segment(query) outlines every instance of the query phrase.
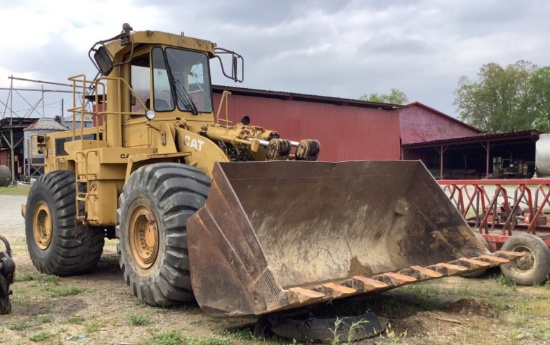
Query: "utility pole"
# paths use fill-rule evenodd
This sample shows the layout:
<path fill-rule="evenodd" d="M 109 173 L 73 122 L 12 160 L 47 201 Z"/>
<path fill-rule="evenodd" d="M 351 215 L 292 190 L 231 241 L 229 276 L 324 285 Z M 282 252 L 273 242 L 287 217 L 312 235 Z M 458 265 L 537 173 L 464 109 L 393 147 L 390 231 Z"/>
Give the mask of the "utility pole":
<path fill-rule="evenodd" d="M 15 182 L 15 157 L 14 146 L 13 125 L 13 97 L 10 97 L 10 141 L 8 144 L 10 147 L 10 152 L 11 160 L 10 158 L 11 166 L 11 180 L 12 186 Z M 13 79 L 11 79 L 10 82 L 10 89 L 14 88 L 13 87 Z"/>

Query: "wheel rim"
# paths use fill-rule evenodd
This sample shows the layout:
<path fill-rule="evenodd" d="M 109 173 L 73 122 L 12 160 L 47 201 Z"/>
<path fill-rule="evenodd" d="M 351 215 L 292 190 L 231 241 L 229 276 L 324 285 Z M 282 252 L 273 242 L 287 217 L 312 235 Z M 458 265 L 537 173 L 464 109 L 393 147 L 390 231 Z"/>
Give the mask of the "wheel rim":
<path fill-rule="evenodd" d="M 129 235 L 131 251 L 135 261 L 141 269 L 149 269 L 155 262 L 158 254 L 159 242 L 158 229 L 156 219 L 152 211 L 147 207 L 142 205 L 137 207 L 133 212 L 130 221 Z"/>
<path fill-rule="evenodd" d="M 535 267 L 535 259 L 534 255 L 532 251 L 525 247 L 518 247 L 513 249 L 514 252 L 520 252 L 524 254 L 524 256 L 512 261 L 512 267 L 517 270 L 520 271 L 528 271 Z"/>
<path fill-rule="evenodd" d="M 39 203 L 34 210 L 33 219 L 33 234 L 35 242 L 40 249 L 43 250 L 47 249 L 50 245 L 52 241 L 53 233 L 53 228 L 51 215 L 50 211 L 48 207 L 45 203 Z"/>

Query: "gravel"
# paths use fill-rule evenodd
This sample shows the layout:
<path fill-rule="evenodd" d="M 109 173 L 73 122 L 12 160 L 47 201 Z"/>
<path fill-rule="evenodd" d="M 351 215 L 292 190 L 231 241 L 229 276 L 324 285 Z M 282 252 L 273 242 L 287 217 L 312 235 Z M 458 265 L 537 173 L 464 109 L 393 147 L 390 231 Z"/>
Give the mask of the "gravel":
<path fill-rule="evenodd" d="M 21 214 L 21 205 L 25 203 L 27 197 L 18 195 L 0 195 L 0 234 L 11 240 L 21 239 L 25 237 L 24 228 L 24 220 Z"/>

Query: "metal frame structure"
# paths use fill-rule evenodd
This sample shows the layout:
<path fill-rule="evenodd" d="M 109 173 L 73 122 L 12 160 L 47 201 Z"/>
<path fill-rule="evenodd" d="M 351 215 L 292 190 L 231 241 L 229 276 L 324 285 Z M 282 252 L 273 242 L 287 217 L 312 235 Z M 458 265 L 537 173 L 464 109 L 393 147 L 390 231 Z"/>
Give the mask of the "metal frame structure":
<path fill-rule="evenodd" d="M 16 132 L 21 131 L 29 124 L 28 121 L 21 121 L 21 119 L 30 119 L 33 114 L 37 115 L 41 118 L 46 117 L 45 93 L 51 93 L 62 94 L 64 93 L 72 95 L 72 90 L 52 89 L 45 89 L 43 84 L 67 87 L 73 87 L 69 84 L 14 77 L 13 75 L 8 77 L 10 80 L 10 88 L 0 87 L 0 91 L 7 91 L 7 96 L 5 101 L 0 100 L 0 105 L 4 108 L 1 112 L 0 123 L 0 142 L 5 142 L 10 151 L 10 168 L 12 175 L 12 183 L 14 183 L 16 174 L 15 165 L 16 149 L 23 147 L 24 136 L 17 136 Z M 18 115 L 21 111 L 15 111 L 14 99 L 16 95 L 20 98 L 17 100 L 31 108 L 25 110 L 25 115 Z M 42 86 L 39 88 L 19 88 L 14 86 L 14 81 L 37 83 Z M 34 102 L 29 100 L 22 92 L 40 93 L 40 98 Z M 26 173 L 32 172 L 34 167 L 30 166 L 29 162 L 25 161 L 23 166 Z M 64 112 L 64 99 L 62 98 L 60 102 L 60 115 L 62 116 Z"/>
<path fill-rule="evenodd" d="M 500 179 L 498 180 L 439 180 L 438 182 L 469 224 L 476 228 L 488 242 L 491 250 L 496 250 L 501 247 L 508 238 L 519 233 L 526 233 L 538 236 L 550 247 L 550 224 L 544 210 L 550 208 L 550 179 Z"/>
<path fill-rule="evenodd" d="M 518 158 L 522 155 L 534 164 L 535 152 L 535 144 L 542 132 L 537 130 L 525 130 L 527 131 L 497 134 L 490 134 L 460 138 L 430 141 L 421 143 L 407 144 L 401 146 L 401 156 L 403 160 L 419 159 L 423 160 L 427 167 L 434 170 L 433 173 L 435 177 L 442 180 L 452 178 L 445 175 L 444 171 L 449 168 L 450 162 L 460 166 L 465 171 L 471 169 L 476 170 L 480 176 L 491 177 L 497 177 L 492 175 L 493 171 L 492 158 L 500 155 L 512 158 Z M 437 163 L 437 167 L 427 161 L 429 154 L 436 158 Z M 438 154 L 433 156 L 434 151 Z"/>

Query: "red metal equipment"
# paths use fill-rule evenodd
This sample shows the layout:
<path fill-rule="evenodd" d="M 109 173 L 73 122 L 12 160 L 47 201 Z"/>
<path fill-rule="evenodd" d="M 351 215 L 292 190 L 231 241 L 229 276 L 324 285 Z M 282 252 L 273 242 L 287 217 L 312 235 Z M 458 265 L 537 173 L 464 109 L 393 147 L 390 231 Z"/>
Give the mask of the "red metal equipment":
<path fill-rule="evenodd" d="M 544 211 L 545 207 L 550 209 L 550 179 L 497 179 L 493 180 L 442 180 L 438 181 L 452 201 L 471 226 L 476 228 L 488 242 L 490 251 L 494 251 L 500 248 L 508 238 L 516 234 L 526 233 L 538 236 L 550 247 L 550 224 Z"/>
<path fill-rule="evenodd" d="M 550 179 L 513 180 L 509 179 L 500 180 L 439 180 L 440 185 L 470 225 L 476 229 L 486 242 L 486 247 L 491 251 L 497 250 L 519 252 L 525 254 L 516 261 L 500 266 L 502 273 L 519 285 L 530 285 L 544 283 L 550 277 L 550 226 L 545 211 L 550 205 Z M 480 270 L 472 277 L 484 273 Z"/>

